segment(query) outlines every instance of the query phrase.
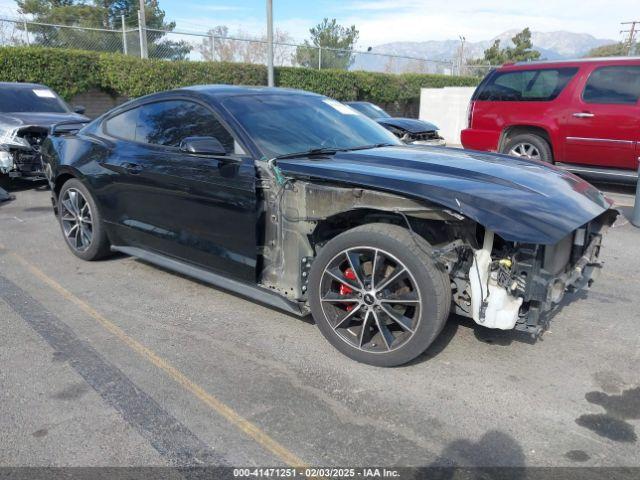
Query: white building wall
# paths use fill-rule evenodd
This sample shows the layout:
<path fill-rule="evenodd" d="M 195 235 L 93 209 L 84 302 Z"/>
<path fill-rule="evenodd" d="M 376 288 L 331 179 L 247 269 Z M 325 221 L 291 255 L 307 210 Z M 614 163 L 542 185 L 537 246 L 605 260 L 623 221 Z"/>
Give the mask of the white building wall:
<path fill-rule="evenodd" d="M 442 88 L 421 88 L 420 109 L 419 118 L 433 123 L 439 127 L 441 136 L 444 137 L 448 145 L 453 146 L 457 146 L 461 144 L 460 137 L 460 133 L 467 125 L 467 108 L 475 87 L 446 87 Z"/>

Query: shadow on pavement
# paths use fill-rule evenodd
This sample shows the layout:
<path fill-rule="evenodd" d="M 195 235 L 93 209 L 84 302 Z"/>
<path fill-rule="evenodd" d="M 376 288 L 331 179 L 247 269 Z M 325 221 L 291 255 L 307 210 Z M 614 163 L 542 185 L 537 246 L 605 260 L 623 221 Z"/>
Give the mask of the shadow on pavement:
<path fill-rule="evenodd" d="M 10 179 L 5 176 L 0 176 L 0 188 L 1 188 L 9 192 L 16 192 L 28 190 L 48 190 L 48 185 L 45 179 L 37 180 Z"/>
<path fill-rule="evenodd" d="M 449 467 L 524 467 L 526 459 L 522 447 L 514 438 L 507 434 L 497 430 L 487 431 L 477 442 L 465 439 L 456 440 L 448 444 L 441 453 L 428 467 L 436 468 L 435 472 L 430 471 L 430 478 L 439 479 L 447 479 L 454 478 L 456 471 Z M 510 479 L 524 478 L 524 469 L 514 469 L 509 472 Z M 466 472 L 472 474 L 464 478 L 487 478 L 485 472 L 479 471 L 477 476 L 471 471 Z"/>

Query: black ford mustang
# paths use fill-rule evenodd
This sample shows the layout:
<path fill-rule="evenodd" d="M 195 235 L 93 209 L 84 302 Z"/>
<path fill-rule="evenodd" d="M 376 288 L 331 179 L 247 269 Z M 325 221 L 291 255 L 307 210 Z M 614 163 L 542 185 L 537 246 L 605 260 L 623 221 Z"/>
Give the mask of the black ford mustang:
<path fill-rule="evenodd" d="M 66 242 L 75 256 L 92 261 L 117 250 L 300 315 L 311 312 L 321 331 L 336 348 L 356 360 L 382 366 L 401 365 L 423 352 L 439 333 L 452 310 L 488 327 L 540 333 L 545 324 L 545 313 L 560 301 L 566 291 L 586 285 L 597 268 L 602 234 L 618 215 L 599 191 L 581 179 L 547 164 L 478 152 L 405 145 L 378 124 L 331 99 L 302 91 L 224 86 L 200 86 L 153 94 L 120 106 L 73 134 L 50 136 L 42 152 L 52 171 L 51 183 L 54 204 Z"/>

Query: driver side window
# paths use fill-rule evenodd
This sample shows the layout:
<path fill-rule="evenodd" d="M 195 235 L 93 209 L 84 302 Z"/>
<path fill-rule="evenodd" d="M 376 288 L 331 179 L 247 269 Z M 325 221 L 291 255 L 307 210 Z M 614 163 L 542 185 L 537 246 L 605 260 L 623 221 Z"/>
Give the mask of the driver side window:
<path fill-rule="evenodd" d="M 183 139 L 190 137 L 215 137 L 224 147 L 227 154 L 244 154 L 243 150 L 228 131 L 207 108 L 197 103 L 183 100 L 171 100 L 151 103 L 129 110 L 108 120 L 106 124 L 108 133 L 122 139 L 155 145 L 178 147 Z"/>

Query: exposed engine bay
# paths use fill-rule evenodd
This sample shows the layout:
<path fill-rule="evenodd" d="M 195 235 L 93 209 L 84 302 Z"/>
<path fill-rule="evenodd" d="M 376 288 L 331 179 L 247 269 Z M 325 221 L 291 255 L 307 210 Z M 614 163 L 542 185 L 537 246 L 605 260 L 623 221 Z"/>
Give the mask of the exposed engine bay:
<path fill-rule="evenodd" d="M 454 312 L 489 328 L 523 330 L 536 336 L 544 330 L 550 312 L 562 301 L 565 293 L 589 286 L 602 265 L 598 258 L 603 234 L 615 220 L 616 212 L 609 210 L 554 245 L 540 245 L 508 242 L 465 216 L 437 205 L 381 191 L 281 177 L 270 168 L 264 167 L 260 172 L 259 196 L 265 223 L 264 238 L 259 239 L 259 282 L 261 286 L 271 289 L 300 304 L 302 310 L 306 301 L 309 270 L 317 253 L 327 241 L 345 230 L 364 223 L 386 222 L 400 225 L 427 240 L 431 246 L 430 256 L 447 271 L 450 277 Z M 350 272 L 343 272 L 348 279 Z"/>
<path fill-rule="evenodd" d="M 471 259 L 467 258 L 463 268 L 455 270 L 452 279 L 456 285 L 454 296 L 455 309 L 457 313 L 473 318 L 475 322 L 490 328 L 523 330 L 537 335 L 543 329 L 548 318 L 543 314 L 552 310 L 561 303 L 566 292 L 572 292 L 591 285 L 603 265 L 599 258 L 603 235 L 615 220 L 616 214 L 608 211 L 554 245 L 535 245 L 506 242 L 485 229 L 482 247 L 471 252 Z"/>
<path fill-rule="evenodd" d="M 0 139 L 0 174 L 6 174 L 13 178 L 18 177 L 37 179 L 44 178 L 43 164 L 40 150 L 41 146 L 48 134 L 48 129 L 40 126 L 25 126 L 7 130 Z"/>

